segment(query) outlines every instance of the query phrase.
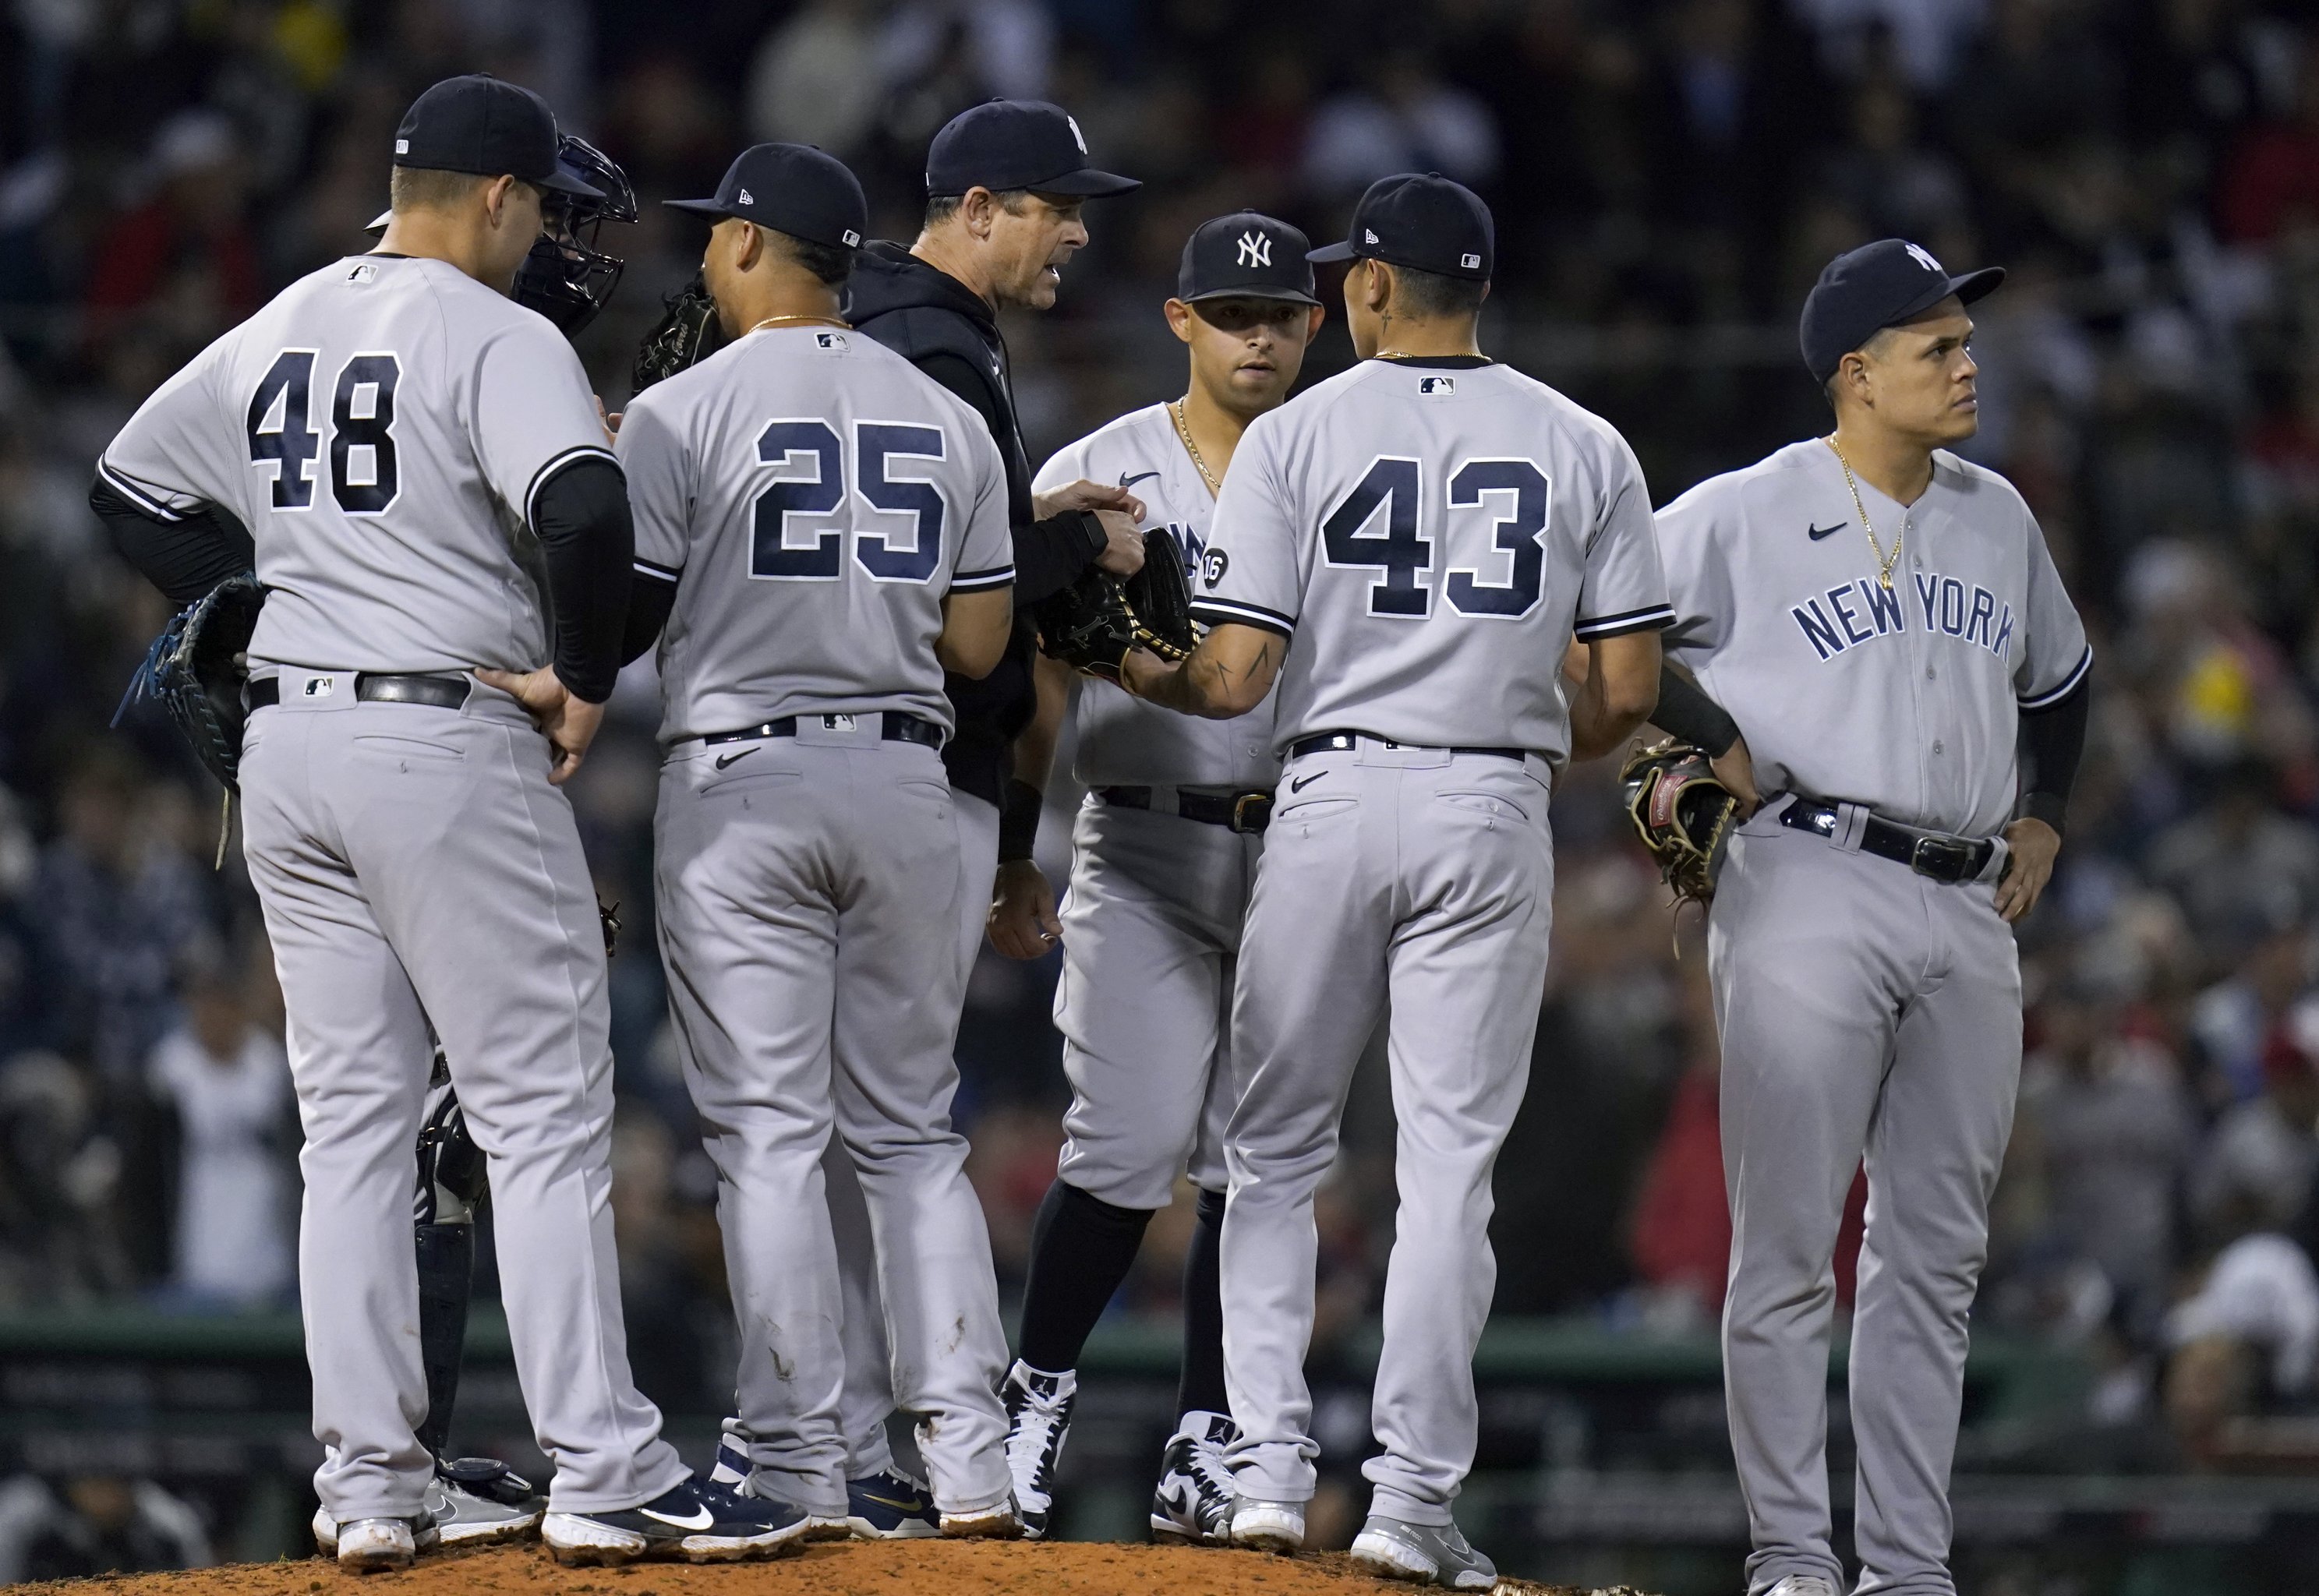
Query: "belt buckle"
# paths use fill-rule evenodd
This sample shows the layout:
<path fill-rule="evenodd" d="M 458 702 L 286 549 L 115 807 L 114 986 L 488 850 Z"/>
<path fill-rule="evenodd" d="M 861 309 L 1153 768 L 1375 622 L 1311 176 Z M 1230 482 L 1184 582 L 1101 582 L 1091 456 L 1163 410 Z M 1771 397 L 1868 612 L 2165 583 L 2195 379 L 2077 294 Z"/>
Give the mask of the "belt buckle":
<path fill-rule="evenodd" d="M 1973 852 L 1972 845 L 1958 839 L 1936 836 L 1921 836 L 1916 839 L 1911 851 L 1910 866 L 1917 873 L 1952 883 L 1963 879 Z"/>
<path fill-rule="evenodd" d="M 1229 828 L 1233 833 L 1242 834 L 1259 834 L 1268 827 L 1273 795 L 1268 792 L 1250 792 L 1239 795 L 1233 801 Z M 1256 811 L 1253 818 L 1249 815 L 1252 807 Z"/>

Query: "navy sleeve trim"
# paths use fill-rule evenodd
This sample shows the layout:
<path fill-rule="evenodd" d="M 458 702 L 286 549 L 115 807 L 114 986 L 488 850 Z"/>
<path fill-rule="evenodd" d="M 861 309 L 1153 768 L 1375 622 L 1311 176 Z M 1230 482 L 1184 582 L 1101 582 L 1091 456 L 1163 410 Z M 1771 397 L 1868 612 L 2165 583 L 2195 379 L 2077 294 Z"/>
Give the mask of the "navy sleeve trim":
<path fill-rule="evenodd" d="M 523 511 L 526 525 L 536 527 L 536 509 L 540 491 L 551 478 L 565 467 L 583 458 L 600 458 L 619 470 L 618 459 L 609 449 L 600 446 L 577 446 L 551 457 L 537 470 L 527 490 Z"/>
<path fill-rule="evenodd" d="M 2034 711 L 2052 708 L 2074 691 L 2089 674 L 2092 662 L 2092 651 L 2089 645 L 2078 663 L 2060 684 L 2044 693 L 2018 699 L 2017 707 L 2024 711 Z"/>
<path fill-rule="evenodd" d="M 1269 631 L 1286 638 L 1293 636 L 1295 622 L 1291 618 L 1263 607 L 1241 601 L 1210 598 L 1197 599 L 1191 607 L 1194 617 L 1211 625 L 1223 624 L 1248 625 Z"/>
<path fill-rule="evenodd" d="M 1670 605 L 1660 605 L 1642 609 L 1578 621 L 1573 629 L 1575 639 L 1582 641 L 1595 641 L 1644 630 L 1663 629 L 1674 625 L 1675 616 Z"/>
<path fill-rule="evenodd" d="M 967 592 L 987 591 L 1013 585 L 1015 580 L 1015 566 L 1011 565 L 973 572 L 954 573 L 950 590 L 953 592 Z"/>
<path fill-rule="evenodd" d="M 124 475 L 101 456 L 97 463 L 98 474 L 110 485 L 135 506 L 141 512 L 159 520 L 173 522 L 186 519 L 185 514 L 162 502 L 149 491 Z"/>

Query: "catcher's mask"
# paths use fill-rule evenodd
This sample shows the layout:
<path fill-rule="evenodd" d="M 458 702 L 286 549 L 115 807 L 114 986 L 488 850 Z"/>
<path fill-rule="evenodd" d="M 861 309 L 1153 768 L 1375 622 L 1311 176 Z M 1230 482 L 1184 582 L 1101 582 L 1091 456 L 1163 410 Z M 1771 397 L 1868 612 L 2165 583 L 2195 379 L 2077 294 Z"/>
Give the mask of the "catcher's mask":
<path fill-rule="evenodd" d="M 599 200 L 549 190 L 543 193 L 543 232 L 516 274 L 511 295 L 516 302 L 541 313 L 568 337 L 581 332 L 608 303 L 622 275 L 625 260 L 596 248 L 600 227 L 606 222 L 636 223 L 639 214 L 634 189 L 622 168 L 583 139 L 563 134 L 557 160 L 561 169 L 602 192 Z"/>

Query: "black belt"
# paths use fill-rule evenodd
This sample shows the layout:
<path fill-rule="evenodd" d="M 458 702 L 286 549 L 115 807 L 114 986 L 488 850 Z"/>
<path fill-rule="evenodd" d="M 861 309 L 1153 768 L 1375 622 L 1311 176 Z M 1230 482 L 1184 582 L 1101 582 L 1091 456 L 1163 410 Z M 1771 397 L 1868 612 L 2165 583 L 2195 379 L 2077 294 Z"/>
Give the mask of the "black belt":
<path fill-rule="evenodd" d="M 882 712 L 882 740 L 912 743 L 940 750 L 945 739 L 942 728 L 934 723 L 905 712 Z M 702 735 L 699 740 L 708 745 L 768 738 L 792 737 L 797 735 L 801 718 L 792 715 L 750 727 Z M 802 718 L 818 721 L 825 729 L 843 729 L 853 725 L 858 717 L 849 715 L 825 715 Z"/>
<path fill-rule="evenodd" d="M 1990 862 L 1996 843 L 1923 832 L 1879 818 L 1872 814 L 1865 819 L 1860 840 L 1860 850 L 1908 866 L 1917 873 L 1950 885 L 1976 879 Z M 1781 825 L 1832 840 L 1840 820 L 1835 805 L 1796 800 L 1779 815 Z"/>
<path fill-rule="evenodd" d="M 355 673 L 355 696 L 358 701 L 405 703 L 455 709 L 464 707 L 474 682 L 470 678 L 421 674 L 385 674 Z M 278 676 L 250 681 L 247 689 L 249 709 L 278 706 L 281 698 Z"/>
<path fill-rule="evenodd" d="M 1338 730 L 1314 734 L 1290 744 L 1289 757 L 1295 758 L 1325 752 L 1344 752 L 1355 750 L 1363 738 L 1386 748 L 1432 746 L 1396 743 L 1368 733 L 1354 730 Z M 1456 755 L 1487 755 L 1521 762 L 1528 758 L 1527 750 L 1512 747 L 1491 746 L 1450 746 L 1442 751 Z"/>
<path fill-rule="evenodd" d="M 1269 791 L 1253 790 L 1223 795 L 1178 790 L 1175 813 L 1184 818 L 1221 826 L 1241 834 L 1261 834 L 1269 824 L 1274 799 Z M 1147 786 L 1110 786 L 1093 789 L 1095 798 L 1109 806 L 1145 810 L 1153 808 L 1153 789 Z"/>

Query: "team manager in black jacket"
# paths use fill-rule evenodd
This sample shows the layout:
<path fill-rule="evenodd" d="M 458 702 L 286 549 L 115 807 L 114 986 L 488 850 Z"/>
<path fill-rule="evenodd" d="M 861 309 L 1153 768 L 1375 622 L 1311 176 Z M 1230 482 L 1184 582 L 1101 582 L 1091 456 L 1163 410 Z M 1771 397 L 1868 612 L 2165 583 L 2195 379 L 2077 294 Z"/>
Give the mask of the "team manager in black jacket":
<path fill-rule="evenodd" d="M 1055 302 L 1062 266 L 1088 239 L 1080 215 L 1085 200 L 1131 193 L 1138 182 L 1091 168 L 1076 122 L 1045 103 L 994 100 L 959 114 L 934 137 L 927 160 L 928 203 L 922 231 L 912 247 L 873 241 L 857 257 L 844 312 L 853 327 L 904 356 L 982 415 L 1006 465 L 1015 562 L 1015 633 L 1002 662 L 984 679 L 946 678 L 958 726 L 943 753 L 955 794 L 971 881 L 997 859 L 1029 858 L 1040 806 L 1038 791 L 1013 779 L 1011 747 L 1036 708 L 1029 606 L 1074 582 L 1093 564 L 1125 576 L 1141 564 L 1141 504 L 1119 486 L 1082 482 L 1036 499 L 1012 398 L 1006 352 L 995 317 L 1001 304 L 1045 310 Z M 988 909 L 987 893 L 971 910 Z"/>

